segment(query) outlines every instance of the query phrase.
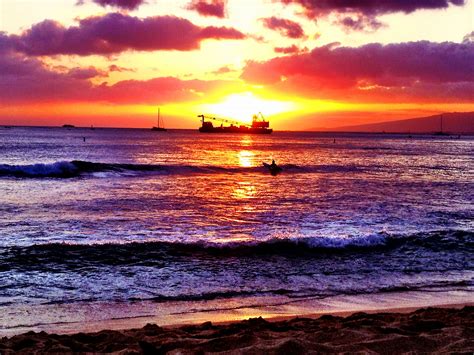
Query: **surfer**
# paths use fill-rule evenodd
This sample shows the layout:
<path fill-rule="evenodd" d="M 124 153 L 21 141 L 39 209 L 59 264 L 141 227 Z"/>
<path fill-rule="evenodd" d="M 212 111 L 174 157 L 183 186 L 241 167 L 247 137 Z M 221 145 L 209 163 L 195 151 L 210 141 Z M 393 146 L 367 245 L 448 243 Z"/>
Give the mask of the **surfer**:
<path fill-rule="evenodd" d="M 275 160 L 273 159 L 271 164 L 265 163 L 262 164 L 270 171 L 270 173 L 274 176 L 281 172 L 282 170 L 282 168 L 276 164 Z"/>

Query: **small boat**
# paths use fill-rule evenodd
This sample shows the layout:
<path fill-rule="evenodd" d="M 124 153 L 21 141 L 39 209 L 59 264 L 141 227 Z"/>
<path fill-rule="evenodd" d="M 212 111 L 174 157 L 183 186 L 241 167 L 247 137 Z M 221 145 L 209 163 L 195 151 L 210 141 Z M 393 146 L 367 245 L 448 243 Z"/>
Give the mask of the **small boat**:
<path fill-rule="evenodd" d="M 151 130 L 154 131 L 168 131 L 166 130 L 168 129 L 164 128 L 164 124 L 162 118 L 160 116 L 160 108 L 158 108 L 157 121 L 157 126 L 153 126 Z"/>

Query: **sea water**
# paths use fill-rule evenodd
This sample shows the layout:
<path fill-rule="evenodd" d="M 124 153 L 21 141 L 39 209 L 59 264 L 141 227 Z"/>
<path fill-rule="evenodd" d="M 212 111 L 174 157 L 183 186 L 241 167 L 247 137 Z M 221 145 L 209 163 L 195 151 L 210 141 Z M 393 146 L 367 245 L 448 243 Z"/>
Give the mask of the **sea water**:
<path fill-rule="evenodd" d="M 474 270 L 474 137 L 443 137 L 407 135 L 275 132 L 271 135 L 204 134 L 196 131 L 172 130 L 166 132 L 132 129 L 105 129 L 23 128 L 0 129 L 0 333 L 10 334 L 22 330 L 55 329 L 55 324 L 83 324 L 92 321 L 157 316 L 162 309 L 173 309 L 167 315 L 220 310 L 272 306 L 308 299 L 325 300 L 346 295 L 363 297 L 414 291 L 431 294 L 453 292 L 472 295 Z M 261 165 L 274 159 L 284 170 L 274 177 Z"/>

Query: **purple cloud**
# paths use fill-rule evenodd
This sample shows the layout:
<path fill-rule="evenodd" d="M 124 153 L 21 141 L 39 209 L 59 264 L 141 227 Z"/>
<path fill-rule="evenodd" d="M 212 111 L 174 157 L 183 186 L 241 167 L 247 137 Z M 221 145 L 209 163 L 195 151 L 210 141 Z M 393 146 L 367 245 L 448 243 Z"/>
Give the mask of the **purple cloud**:
<path fill-rule="evenodd" d="M 144 4 L 146 2 L 143 0 L 93 0 L 93 2 L 99 5 L 104 7 L 107 6 L 115 7 L 128 10 L 133 10 L 137 9 L 140 5 Z"/>
<path fill-rule="evenodd" d="M 79 26 L 65 27 L 53 20 L 46 20 L 35 25 L 20 35 L 10 35 L 6 45 L 14 48 L 18 51 L 30 55 L 56 55 L 60 54 L 85 56 L 94 54 L 101 55 L 107 55 L 114 54 L 129 50 L 143 51 L 164 50 L 175 50 L 186 51 L 200 48 L 201 40 L 212 39 L 224 39 L 237 40 L 244 39 L 245 35 L 236 29 L 224 27 L 199 27 L 185 19 L 170 16 L 150 17 L 142 19 L 118 13 L 112 13 L 97 17 L 90 17 L 79 21 Z M 2 40 L 0 36 L 0 45 Z"/>
<path fill-rule="evenodd" d="M 294 54 L 303 52 L 307 51 L 307 48 L 301 49 L 297 46 L 296 45 L 292 45 L 288 47 L 275 47 L 274 50 L 276 53 L 289 54 Z"/>
<path fill-rule="evenodd" d="M 200 15 L 205 16 L 212 16 L 220 18 L 224 18 L 225 14 L 226 0 L 194 0 L 186 7 L 191 10 L 197 11 Z"/>
<path fill-rule="evenodd" d="M 378 30 L 380 28 L 384 25 L 374 17 L 368 16 L 354 15 L 356 16 L 344 16 L 335 22 L 340 25 L 347 31 L 369 31 L 369 32 Z"/>
<path fill-rule="evenodd" d="M 374 31 L 381 27 L 382 23 L 377 20 L 377 16 L 387 14 L 399 12 L 407 13 L 411 13 L 417 10 L 441 9 L 445 9 L 452 5 L 457 6 L 464 6 L 467 0 L 273 0 L 286 4 L 298 4 L 303 8 L 307 17 L 312 18 L 324 17 L 330 14 L 337 14 L 340 20 L 335 23 L 344 27 L 345 31 Z"/>
<path fill-rule="evenodd" d="M 244 69 L 242 78 L 252 83 L 265 84 L 284 91 L 312 97 L 352 97 L 369 96 L 377 91 L 386 100 L 403 95 L 409 97 L 410 93 L 419 97 L 423 96 L 421 88 L 426 88 L 432 98 L 441 97 L 464 100 L 468 98 L 472 99 L 472 91 L 459 94 L 463 89 L 474 86 L 474 43 L 434 43 L 425 41 L 384 45 L 370 44 L 359 47 L 339 47 L 332 45 L 316 48 L 309 53 L 274 58 L 265 62 L 249 62 Z"/>
<path fill-rule="evenodd" d="M 69 69 L 68 75 L 75 79 L 81 79 L 85 80 L 90 79 L 97 77 L 105 77 L 109 75 L 106 72 L 98 70 L 98 69 L 92 66 L 85 68 L 74 68 L 70 70 Z"/>
<path fill-rule="evenodd" d="M 285 4 L 296 3 L 303 7 L 311 18 L 320 15 L 324 15 L 333 12 L 345 13 L 350 12 L 354 12 L 369 15 L 376 15 L 400 12 L 409 13 L 423 9 L 441 9 L 448 8 L 450 5 L 461 6 L 465 5 L 465 0 L 277 0 Z"/>
<path fill-rule="evenodd" d="M 108 67 L 109 72 L 134 72 L 137 70 L 130 68 L 122 67 L 115 64 L 113 64 Z"/>
<path fill-rule="evenodd" d="M 474 41 L 474 31 L 472 31 L 472 32 L 468 34 L 463 37 L 463 43 L 473 43 Z"/>
<path fill-rule="evenodd" d="M 283 35 L 290 38 L 300 38 L 304 37 L 304 32 L 301 26 L 297 23 L 291 20 L 274 17 L 266 18 L 261 19 L 266 27 L 272 30 L 275 30 L 279 32 Z"/>

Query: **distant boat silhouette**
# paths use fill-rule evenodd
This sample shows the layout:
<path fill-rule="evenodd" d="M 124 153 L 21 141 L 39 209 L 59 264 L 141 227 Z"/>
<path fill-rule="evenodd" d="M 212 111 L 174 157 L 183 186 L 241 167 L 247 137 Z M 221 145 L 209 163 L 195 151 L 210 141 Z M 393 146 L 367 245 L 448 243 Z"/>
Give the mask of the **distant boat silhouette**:
<path fill-rule="evenodd" d="M 434 135 L 441 136 L 449 136 L 449 133 L 443 132 L 443 115 L 440 115 L 440 131 L 434 132 Z"/>
<path fill-rule="evenodd" d="M 160 116 L 160 108 L 158 108 L 157 121 L 157 126 L 152 127 L 151 131 L 167 131 L 166 127 L 165 129 L 164 127 L 164 123 Z"/>

